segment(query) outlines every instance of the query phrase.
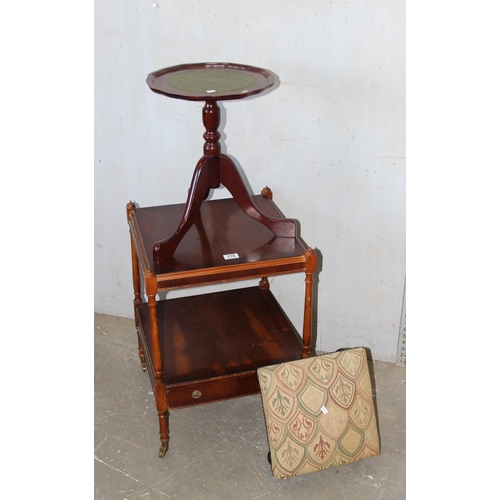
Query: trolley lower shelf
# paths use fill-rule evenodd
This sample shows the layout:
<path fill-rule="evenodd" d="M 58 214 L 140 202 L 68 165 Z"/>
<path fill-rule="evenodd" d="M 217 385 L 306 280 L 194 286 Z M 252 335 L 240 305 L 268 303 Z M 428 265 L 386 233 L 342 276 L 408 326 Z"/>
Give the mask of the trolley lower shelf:
<path fill-rule="evenodd" d="M 163 366 L 163 379 L 166 385 L 168 408 L 178 408 L 253 394 L 260 392 L 256 374 L 257 367 L 299 359 L 302 352 L 302 341 L 270 290 L 252 287 L 159 301 L 156 305 L 156 311 Z M 139 331 L 150 376 L 154 381 L 154 373 L 151 355 L 152 349 L 151 329 L 148 305 L 142 304 L 137 309 L 139 320 Z"/>

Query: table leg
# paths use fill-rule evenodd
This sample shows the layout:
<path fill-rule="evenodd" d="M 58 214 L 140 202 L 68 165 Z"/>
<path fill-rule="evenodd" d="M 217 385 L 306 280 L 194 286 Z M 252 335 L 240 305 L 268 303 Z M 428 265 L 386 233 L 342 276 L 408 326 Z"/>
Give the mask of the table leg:
<path fill-rule="evenodd" d="M 148 297 L 148 305 L 151 329 L 152 358 L 154 377 L 154 393 L 159 421 L 159 425 L 161 446 L 159 452 L 160 459 L 164 456 L 168 448 L 169 435 L 168 422 L 168 406 L 166 386 L 163 380 L 163 365 L 162 361 L 158 322 L 157 318 L 156 295 L 158 291 L 156 279 L 153 273 L 148 269 L 145 274 L 146 288 L 146 293 Z"/>
<path fill-rule="evenodd" d="M 220 181 L 226 187 L 233 197 L 242 211 L 255 220 L 269 228 L 276 237 L 296 237 L 296 224 L 294 220 L 290 219 L 279 219 L 270 217 L 261 212 L 254 203 L 234 162 L 226 155 L 222 154 L 220 157 Z"/>
<path fill-rule="evenodd" d="M 155 244 L 153 250 L 154 264 L 158 268 L 172 257 L 178 245 L 186 233 L 194 223 L 199 214 L 202 202 L 206 199 L 211 187 L 213 165 L 214 159 L 204 155 L 199 161 L 195 169 L 183 215 L 177 230 L 171 235 L 165 239 L 160 241 Z"/>
<path fill-rule="evenodd" d="M 303 335 L 303 350 L 301 354 L 301 358 L 307 358 L 311 356 L 310 345 L 311 347 L 312 331 L 312 305 L 313 275 L 316 270 L 316 253 L 310 248 L 308 248 L 305 253 L 306 261 L 306 276 L 305 281 L 306 285 L 305 296 L 304 314 Z"/>
<path fill-rule="evenodd" d="M 138 352 L 141 363 L 142 372 L 147 370 L 145 358 L 139 335 L 139 321 L 136 307 L 143 304 L 141 293 L 141 280 L 138 257 L 131 231 L 130 232 L 132 263 L 132 271 L 134 294 L 134 313 L 135 323 L 138 340 Z M 135 211 L 136 205 L 132 202 L 127 203 L 127 220 L 130 220 L 130 216 Z"/>

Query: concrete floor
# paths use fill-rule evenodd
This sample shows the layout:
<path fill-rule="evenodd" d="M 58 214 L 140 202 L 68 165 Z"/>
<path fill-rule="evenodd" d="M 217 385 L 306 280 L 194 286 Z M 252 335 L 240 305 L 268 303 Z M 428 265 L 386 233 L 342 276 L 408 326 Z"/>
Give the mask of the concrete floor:
<path fill-rule="evenodd" d="M 374 361 L 373 365 L 382 455 L 359 462 L 292 478 L 278 480 L 273 477 L 267 460 L 268 446 L 260 395 L 172 411 L 170 415 L 170 448 L 163 460 L 158 457 L 159 441 L 157 413 L 148 375 L 142 371 L 137 353 L 137 338 L 133 320 L 118 317 L 95 314 L 95 453 L 94 486 L 96 500 L 215 499 L 261 500 L 326 499 L 356 500 L 363 499 L 404 499 L 406 494 L 406 369 L 390 363 Z"/>

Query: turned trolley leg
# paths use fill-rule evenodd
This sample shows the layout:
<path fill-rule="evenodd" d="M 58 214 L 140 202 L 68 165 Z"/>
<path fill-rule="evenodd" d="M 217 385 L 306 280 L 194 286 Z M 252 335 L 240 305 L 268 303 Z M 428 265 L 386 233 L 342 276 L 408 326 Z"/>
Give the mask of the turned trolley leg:
<path fill-rule="evenodd" d="M 151 353 L 154 375 L 154 392 L 159 421 L 161 447 L 158 454 L 161 459 L 164 456 L 168 449 L 169 434 L 168 423 L 168 403 L 167 399 L 166 386 L 163 379 L 163 374 L 162 361 L 156 305 L 156 295 L 158 291 L 156 277 L 151 270 L 147 270 L 145 274 L 146 288 L 146 293 L 148 297 L 148 303 L 151 333 Z"/>
<path fill-rule="evenodd" d="M 147 368 L 143 349 L 139 335 L 139 321 L 136 308 L 143 303 L 141 292 L 141 281 L 138 256 L 131 230 L 130 232 L 129 230 L 131 243 L 132 265 L 132 271 L 134 294 L 134 314 L 136 330 L 138 338 L 138 352 L 141 363 L 141 367 L 144 372 Z M 130 223 L 130 218 L 136 207 L 132 201 L 127 204 L 127 219 Z"/>
<path fill-rule="evenodd" d="M 305 253 L 306 261 L 306 276 L 305 281 L 306 285 L 305 294 L 304 319 L 303 332 L 303 350 L 301 354 L 301 358 L 306 358 L 311 356 L 310 345 L 311 347 L 312 331 L 312 305 L 313 275 L 316 270 L 316 256 L 314 252 L 311 248 L 308 248 Z"/>
<path fill-rule="evenodd" d="M 160 458 L 163 458 L 168 450 L 169 435 L 168 422 L 168 407 L 166 399 L 166 389 L 164 384 L 158 384 L 155 388 L 156 400 L 159 422 L 160 433 L 160 437 L 161 445 L 158 454 Z"/>

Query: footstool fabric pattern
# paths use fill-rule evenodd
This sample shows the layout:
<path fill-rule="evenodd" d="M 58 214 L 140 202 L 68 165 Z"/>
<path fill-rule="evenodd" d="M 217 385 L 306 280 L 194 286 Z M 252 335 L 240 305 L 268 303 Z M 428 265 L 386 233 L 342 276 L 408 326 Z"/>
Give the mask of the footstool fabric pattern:
<path fill-rule="evenodd" d="M 352 348 L 332 353 L 266 367 L 259 368 L 257 373 L 261 391 L 263 407 L 270 450 L 272 473 L 278 479 L 317 471 L 380 455 L 380 443 L 370 375 L 365 348 Z"/>

